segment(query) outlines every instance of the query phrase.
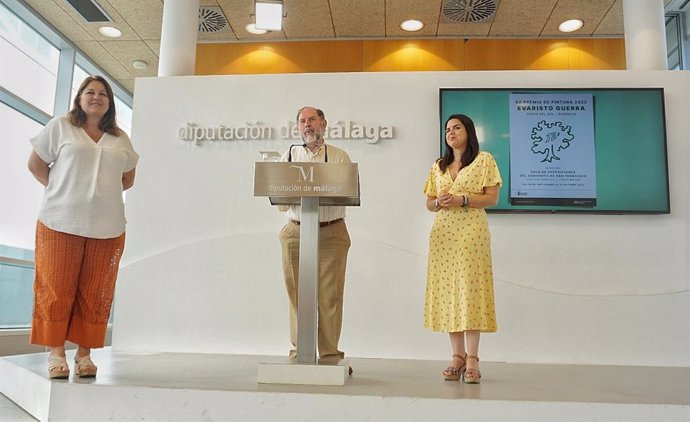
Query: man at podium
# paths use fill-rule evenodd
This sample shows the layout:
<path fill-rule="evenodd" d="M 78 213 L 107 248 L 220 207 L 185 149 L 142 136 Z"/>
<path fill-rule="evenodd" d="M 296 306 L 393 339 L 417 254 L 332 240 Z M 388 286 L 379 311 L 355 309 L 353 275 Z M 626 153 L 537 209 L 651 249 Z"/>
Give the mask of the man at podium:
<path fill-rule="evenodd" d="M 319 211 L 319 219 L 318 308 L 318 350 L 321 363 L 334 363 L 344 358 L 344 353 L 337 349 L 342 325 L 343 298 L 347 256 L 351 242 L 345 222 L 345 206 L 320 206 Z M 297 124 L 303 144 L 292 145 L 280 160 L 286 162 L 306 162 L 351 163 L 350 158 L 344 150 L 325 143 L 324 136 L 327 124 L 323 110 L 308 106 L 300 108 L 297 114 Z M 285 282 L 290 304 L 290 334 L 292 346 L 289 355 L 292 360 L 297 358 L 297 306 L 299 271 L 300 225 L 300 205 L 291 205 L 281 209 L 287 212 L 288 221 L 279 234 L 282 251 L 282 260 Z"/>

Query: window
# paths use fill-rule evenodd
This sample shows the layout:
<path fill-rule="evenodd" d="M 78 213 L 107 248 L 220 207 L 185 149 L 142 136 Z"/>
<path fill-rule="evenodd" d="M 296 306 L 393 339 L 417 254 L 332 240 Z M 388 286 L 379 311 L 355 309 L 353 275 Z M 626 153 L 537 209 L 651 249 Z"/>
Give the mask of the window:
<path fill-rule="evenodd" d="M 3 64 L 0 68 L 0 85 L 49 114 L 53 113 L 59 56 L 59 50 L 21 20 L 4 6 L 0 3 L 0 54 Z M 11 62 L 12 66 L 4 65 Z"/>
<path fill-rule="evenodd" d="M 32 149 L 28 140 L 42 130 L 42 125 L 0 102 L 0 204 L 0 244 L 29 249 L 33 249 L 35 224 L 43 193 L 43 186 L 35 180 L 27 168 L 28 157 Z"/>
<path fill-rule="evenodd" d="M 0 205 L 0 270 L 0 328 L 25 328 L 30 325 L 33 296 L 32 292 L 33 266 L 34 230 L 44 188 L 33 178 L 26 166 L 31 147 L 28 139 L 40 131 L 43 126 L 0 102 Z M 8 262 L 8 258 L 24 262 Z"/>
<path fill-rule="evenodd" d="M 682 70 L 687 68 L 687 60 L 686 55 L 688 51 L 688 42 L 687 38 L 684 34 L 684 26 L 683 14 L 677 12 L 667 13 L 665 17 L 668 70 Z"/>
<path fill-rule="evenodd" d="M 34 270 L 32 265 L 27 263 L 33 262 L 33 251 L 0 245 L 0 292 L 0 329 L 13 329 L 30 327 L 32 315 L 33 297 L 32 291 Z"/>
<path fill-rule="evenodd" d="M 73 75 L 71 88 L 70 103 L 69 108 L 71 109 L 73 100 L 76 95 L 79 88 L 83 80 L 89 76 L 89 73 L 81 67 L 77 65 L 74 66 Z"/>
<path fill-rule="evenodd" d="M 83 55 L 67 40 L 47 26 L 19 1 L 0 0 L 0 96 L 0 329 L 26 328 L 30 325 L 33 300 L 33 256 L 35 227 L 44 189 L 27 170 L 27 161 L 32 148 L 28 140 L 37 134 L 52 116 L 66 112 L 65 105 L 71 102 L 76 92 L 70 91 L 76 79 L 75 91 L 87 75 L 103 75 L 113 86 L 119 126 L 130 133 L 132 115 L 130 94 L 112 81 L 110 77 Z M 58 66 L 61 56 L 66 66 Z M 73 72 L 63 70 L 72 67 Z"/>
<path fill-rule="evenodd" d="M 132 108 L 123 102 L 119 97 L 115 96 L 116 116 L 118 125 L 127 135 L 131 137 L 132 115 Z"/>

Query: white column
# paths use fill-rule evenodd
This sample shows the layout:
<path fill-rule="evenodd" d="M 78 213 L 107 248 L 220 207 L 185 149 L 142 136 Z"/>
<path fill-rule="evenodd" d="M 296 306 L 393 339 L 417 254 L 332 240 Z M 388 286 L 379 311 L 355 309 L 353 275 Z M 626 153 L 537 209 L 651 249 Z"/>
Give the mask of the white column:
<path fill-rule="evenodd" d="M 623 0 L 624 26 L 627 70 L 668 70 L 667 57 L 664 6 L 664 0 Z"/>
<path fill-rule="evenodd" d="M 196 47 L 197 39 L 199 0 L 165 0 L 164 4 L 158 76 L 176 76 L 193 75 L 195 70 Z"/>

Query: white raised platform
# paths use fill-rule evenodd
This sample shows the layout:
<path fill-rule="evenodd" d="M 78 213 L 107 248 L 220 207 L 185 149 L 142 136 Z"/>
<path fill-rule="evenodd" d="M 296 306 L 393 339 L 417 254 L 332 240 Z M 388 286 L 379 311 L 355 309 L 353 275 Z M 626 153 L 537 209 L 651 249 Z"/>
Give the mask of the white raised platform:
<path fill-rule="evenodd" d="M 343 386 L 257 384 L 257 368 L 260 363 L 281 362 L 283 357 L 165 353 L 157 354 L 132 354 L 102 349 L 93 351 L 94 360 L 99 367 L 98 378 L 89 380 L 48 381 L 46 377 L 46 353 L 0 358 L 0 391 L 41 421 L 322 421 L 427 421 L 431 420 L 554 421 L 690 421 L 690 368 L 515 364 L 481 362 L 484 379 L 479 386 L 443 381 L 439 373 L 448 362 L 412 360 L 349 359 L 354 373 Z"/>
<path fill-rule="evenodd" d="M 337 386 L 343 386 L 348 379 L 350 366 L 349 365 L 349 359 L 345 359 L 333 364 L 320 364 L 316 365 L 306 364 L 301 364 L 293 361 L 286 357 L 282 361 L 276 362 L 262 362 L 258 364 L 257 371 L 257 382 L 267 384 L 285 384 L 308 385 Z"/>

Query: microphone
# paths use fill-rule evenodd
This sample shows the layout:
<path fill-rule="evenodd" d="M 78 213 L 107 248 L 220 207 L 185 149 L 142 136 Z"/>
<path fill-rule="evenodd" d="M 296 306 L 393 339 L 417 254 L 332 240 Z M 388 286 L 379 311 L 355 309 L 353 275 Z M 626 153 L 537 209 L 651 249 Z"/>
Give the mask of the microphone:
<path fill-rule="evenodd" d="M 294 144 L 290 145 L 288 152 L 288 162 L 291 162 L 291 158 L 292 148 L 296 146 L 301 146 L 305 148 L 307 147 L 307 146 L 306 142 L 302 144 Z M 325 158 L 324 162 L 328 163 L 328 145 L 324 145 Z"/>
<path fill-rule="evenodd" d="M 292 149 L 293 147 L 298 146 L 306 147 L 306 143 L 302 143 L 304 144 L 294 144 L 290 145 L 288 152 L 288 162 L 291 162 L 291 155 Z"/>

